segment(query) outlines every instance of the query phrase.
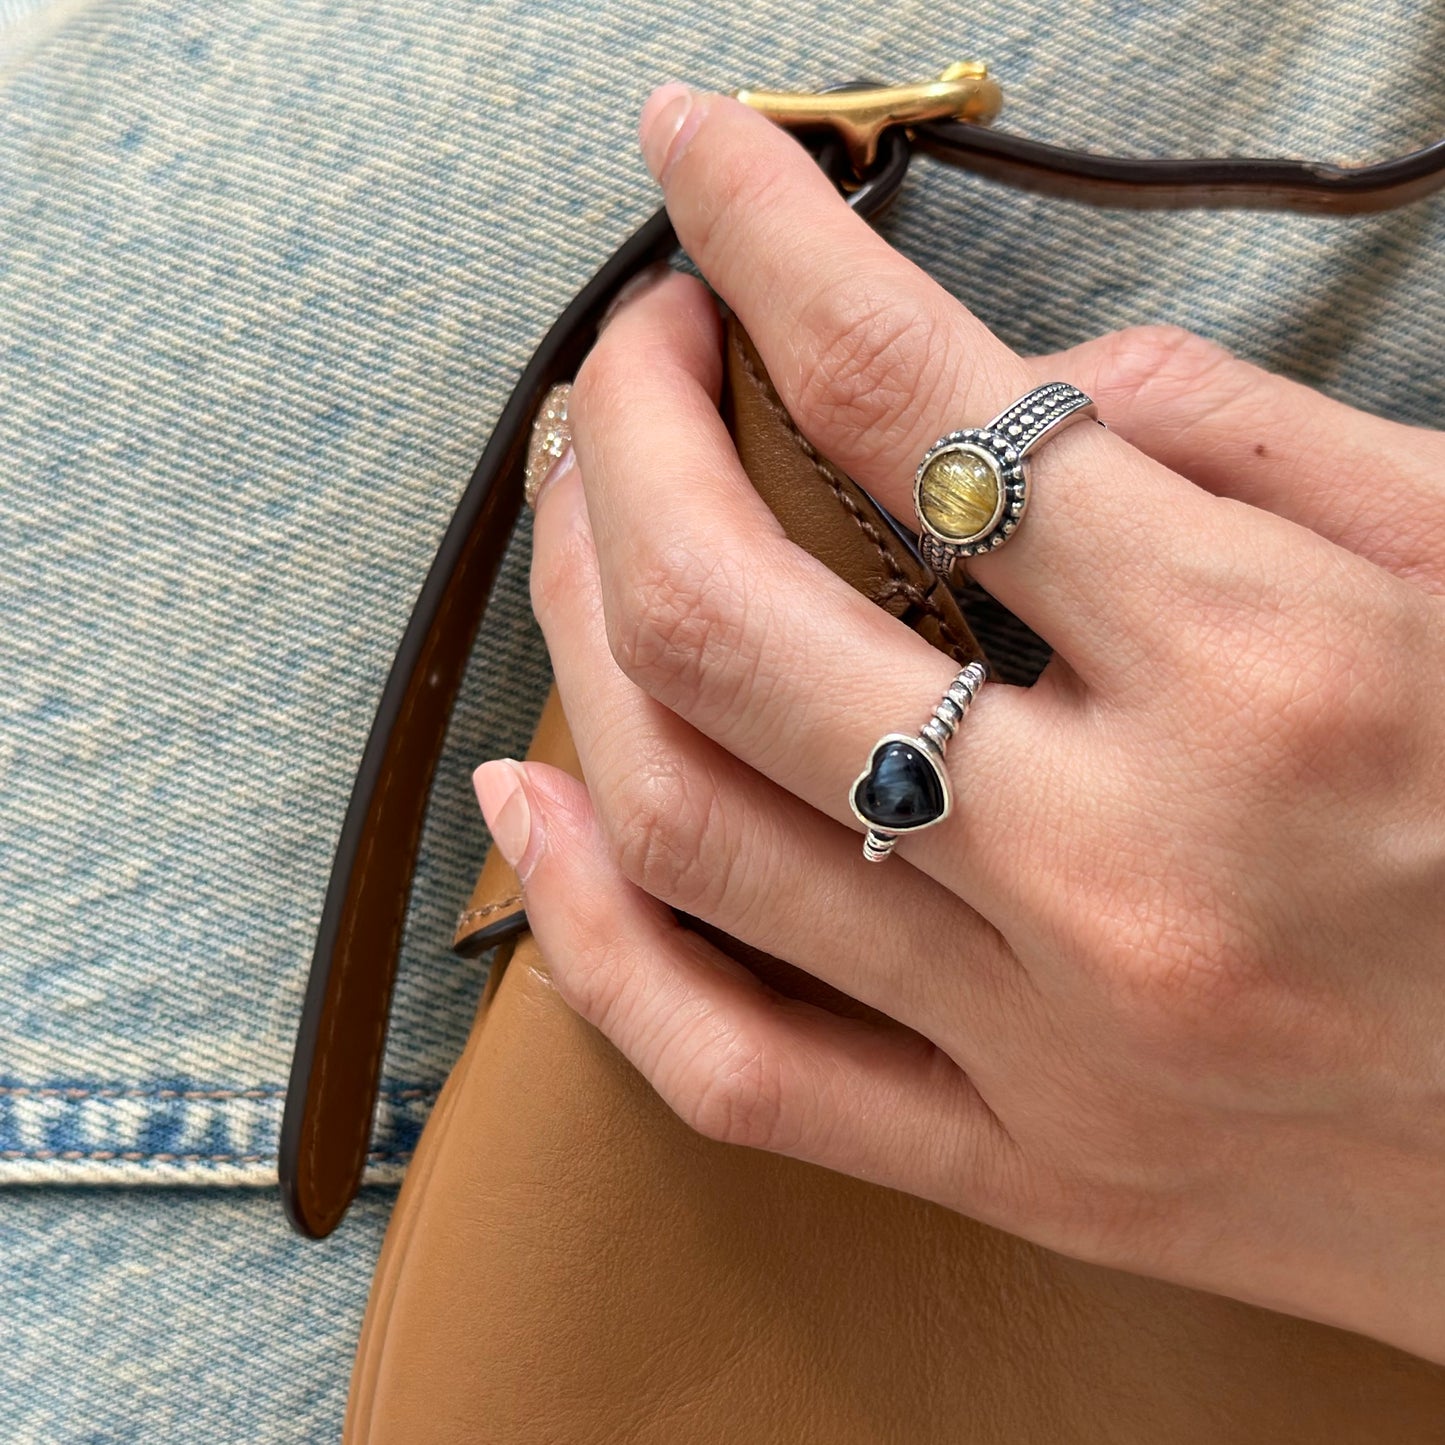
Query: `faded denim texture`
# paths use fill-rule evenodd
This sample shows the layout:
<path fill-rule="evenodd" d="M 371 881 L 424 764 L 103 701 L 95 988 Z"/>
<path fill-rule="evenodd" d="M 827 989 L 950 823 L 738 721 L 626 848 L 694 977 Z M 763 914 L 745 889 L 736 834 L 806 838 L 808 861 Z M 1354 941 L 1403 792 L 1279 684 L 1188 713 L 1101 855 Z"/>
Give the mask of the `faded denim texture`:
<path fill-rule="evenodd" d="M 277 1123 L 313 933 L 349 787 L 390 657 L 445 522 L 519 369 L 555 313 L 657 201 L 632 140 L 637 108 L 659 80 L 811 87 L 855 77 L 916 78 L 970 55 L 991 61 L 1009 98 L 1002 124 L 1043 139 L 1132 154 L 1289 154 L 1362 161 L 1413 148 L 1445 132 L 1445 9 L 1424 5 L 1042 3 L 1008 0 L 987 7 L 829 0 L 682 8 L 656 0 L 435 0 L 389 7 L 307 0 L 236 0 L 228 5 L 8 0 L 0 9 L 0 1177 L 0 1383 L 0 1437 L 8 1441 L 330 1440 L 337 1435 L 355 1334 L 390 1195 L 372 1189 L 330 1243 L 309 1245 L 286 1234 L 273 1188 Z M 1445 206 L 1340 221 L 1249 213 L 1112 213 L 1022 195 L 920 160 L 884 231 L 1019 348 L 1043 352 L 1130 322 L 1176 321 L 1362 406 L 1417 422 L 1445 425 Z M 466 780 L 477 760 L 523 747 L 548 674 L 526 599 L 526 534 L 515 545 L 466 685 L 434 794 L 407 931 L 370 1172 L 394 1184 L 470 1021 L 484 966 L 451 957 L 446 943 L 487 841 Z"/>

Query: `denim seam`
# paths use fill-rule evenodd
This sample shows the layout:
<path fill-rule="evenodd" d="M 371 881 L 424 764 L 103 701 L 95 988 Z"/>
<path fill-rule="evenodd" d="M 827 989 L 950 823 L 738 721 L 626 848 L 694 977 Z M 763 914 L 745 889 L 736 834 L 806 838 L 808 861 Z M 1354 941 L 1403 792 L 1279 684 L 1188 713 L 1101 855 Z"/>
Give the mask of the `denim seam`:
<path fill-rule="evenodd" d="M 8 1080 L 0 1084 L 0 1170 L 27 1170 L 43 1164 L 57 1171 L 53 1179 L 96 1180 L 100 1169 L 109 1177 L 153 1177 L 177 1166 L 202 1165 L 212 1168 L 235 1166 L 275 1172 L 284 1086 L 269 1084 L 247 1087 L 171 1078 L 165 1081 L 113 1085 L 99 1081 L 24 1083 Z M 439 1092 L 439 1085 L 400 1083 L 383 1086 L 360 1167 L 387 1170 L 408 1160 Z"/>

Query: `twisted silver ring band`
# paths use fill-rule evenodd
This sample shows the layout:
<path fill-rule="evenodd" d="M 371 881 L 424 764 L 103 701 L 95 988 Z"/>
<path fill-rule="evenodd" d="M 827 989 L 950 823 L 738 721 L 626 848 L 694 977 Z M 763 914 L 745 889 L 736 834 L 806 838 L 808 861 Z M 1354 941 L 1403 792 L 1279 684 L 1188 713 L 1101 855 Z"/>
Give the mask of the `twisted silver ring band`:
<path fill-rule="evenodd" d="M 971 661 L 960 671 L 916 736 L 894 733 L 883 736 L 873 748 L 867 766 L 855 780 L 849 794 L 850 808 L 867 829 L 863 845 L 864 858 L 877 863 L 888 858 L 898 837 L 933 825 L 947 816 L 952 806 L 952 790 L 943 764 L 948 745 L 989 673 L 984 661 Z"/>
<path fill-rule="evenodd" d="M 919 526 L 920 552 L 928 566 L 946 581 L 958 561 L 1002 546 L 1020 525 L 1028 500 L 1028 480 L 1024 460 L 1046 437 L 1075 420 L 1098 417 L 1093 399 L 1066 382 L 1050 382 L 1035 388 L 982 427 L 959 430 L 940 437 L 926 453 L 915 476 L 914 503 Z"/>

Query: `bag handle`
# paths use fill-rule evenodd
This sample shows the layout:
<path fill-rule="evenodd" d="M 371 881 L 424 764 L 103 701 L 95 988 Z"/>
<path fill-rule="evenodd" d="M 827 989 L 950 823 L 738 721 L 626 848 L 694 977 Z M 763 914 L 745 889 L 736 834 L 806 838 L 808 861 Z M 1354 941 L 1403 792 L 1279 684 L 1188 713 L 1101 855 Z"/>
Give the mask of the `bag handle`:
<path fill-rule="evenodd" d="M 637 272 L 676 253 L 679 244 L 665 210 L 659 210 L 614 252 L 552 325 L 525 368 L 445 531 L 388 674 L 339 836 L 304 999 L 281 1128 L 279 1170 L 284 1210 L 296 1231 L 319 1239 L 334 1230 L 359 1186 L 367 1155 L 404 918 L 432 781 L 461 679 L 521 508 L 526 447 L 533 415 L 551 386 L 576 374 L 614 297 Z M 806 123 L 825 132 L 820 142 L 804 138 L 854 209 L 871 219 L 897 196 L 915 149 L 1012 185 L 1106 206 L 1240 206 L 1339 214 L 1390 209 L 1445 187 L 1445 141 L 1396 159 L 1358 168 L 1281 160 L 1138 160 L 1071 151 L 983 129 L 977 121 L 952 118 L 958 110 L 897 112 L 896 95 L 925 87 L 881 88 L 865 80 L 822 94 L 833 99 L 812 111 Z M 873 106 L 875 159 L 860 173 L 851 162 L 859 149 L 857 115 Z M 738 98 L 782 120 L 801 97 L 740 91 Z M 519 912 L 500 925 L 507 935 L 527 927 Z M 949 68 L 980 81 L 987 71 L 967 66 Z M 977 84 L 966 102 L 979 114 Z"/>

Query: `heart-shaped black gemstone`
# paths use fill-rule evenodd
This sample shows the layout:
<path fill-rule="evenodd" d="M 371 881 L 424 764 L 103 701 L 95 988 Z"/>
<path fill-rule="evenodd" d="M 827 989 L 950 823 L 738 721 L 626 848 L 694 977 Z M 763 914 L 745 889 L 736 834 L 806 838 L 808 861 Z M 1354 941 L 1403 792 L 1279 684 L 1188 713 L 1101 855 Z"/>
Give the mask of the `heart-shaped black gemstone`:
<path fill-rule="evenodd" d="M 854 803 L 857 810 L 870 824 L 885 830 L 909 829 L 934 821 L 944 813 L 945 797 L 942 780 L 934 764 L 915 745 L 892 739 L 875 748 L 868 773 L 855 786 Z"/>

